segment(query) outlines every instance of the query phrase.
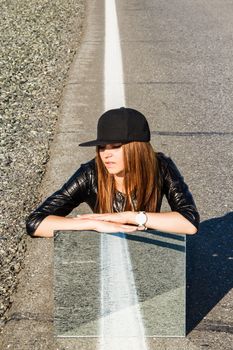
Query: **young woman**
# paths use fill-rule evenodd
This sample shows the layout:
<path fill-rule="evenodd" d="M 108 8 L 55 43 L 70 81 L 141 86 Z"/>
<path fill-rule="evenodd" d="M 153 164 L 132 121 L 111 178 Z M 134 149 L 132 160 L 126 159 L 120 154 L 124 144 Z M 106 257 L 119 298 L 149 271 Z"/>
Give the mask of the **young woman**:
<path fill-rule="evenodd" d="M 82 165 L 62 187 L 48 198 L 33 212 L 29 216 L 27 220 L 27 231 L 29 235 L 40 237 L 52 237 L 54 230 L 94 230 L 100 232 L 132 232 L 137 230 L 154 229 L 161 231 L 185 234 L 195 234 L 199 226 L 199 216 L 192 196 L 180 173 L 172 160 L 162 153 L 155 153 L 150 143 L 150 132 L 147 120 L 141 113 L 133 109 L 121 107 L 123 108 L 109 110 L 99 118 L 97 130 L 97 139 L 80 144 L 80 146 L 96 146 L 96 158 Z M 95 214 L 81 215 L 77 217 L 65 217 L 82 202 L 86 202 Z M 172 212 L 160 212 L 162 199 L 165 194 Z"/>

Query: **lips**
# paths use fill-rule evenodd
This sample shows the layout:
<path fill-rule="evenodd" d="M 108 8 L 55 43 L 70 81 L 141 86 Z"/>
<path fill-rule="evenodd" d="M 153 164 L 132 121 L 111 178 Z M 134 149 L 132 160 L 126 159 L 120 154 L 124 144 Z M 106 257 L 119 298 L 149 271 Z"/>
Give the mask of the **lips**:
<path fill-rule="evenodd" d="M 105 162 L 105 166 L 108 167 L 114 166 L 116 164 L 113 162 Z"/>

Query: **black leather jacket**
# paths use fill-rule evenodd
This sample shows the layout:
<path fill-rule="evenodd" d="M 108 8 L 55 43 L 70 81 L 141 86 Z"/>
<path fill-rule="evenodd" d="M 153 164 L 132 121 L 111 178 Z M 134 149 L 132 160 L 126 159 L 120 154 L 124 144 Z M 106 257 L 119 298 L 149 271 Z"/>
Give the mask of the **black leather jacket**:
<path fill-rule="evenodd" d="M 94 159 L 82 165 L 61 188 L 49 197 L 34 211 L 28 216 L 26 223 L 27 233 L 32 236 L 34 232 L 42 220 L 49 215 L 67 216 L 76 206 L 85 201 L 93 211 L 94 209 L 97 197 L 97 175 L 95 165 L 95 161 Z M 180 173 L 173 161 L 162 153 L 157 153 L 157 158 L 159 162 L 160 171 L 162 182 L 162 190 L 161 197 L 157 205 L 156 212 L 159 212 L 161 207 L 163 194 L 165 195 L 172 210 L 180 213 L 194 225 L 198 229 L 200 219 L 192 195 L 189 190 Z M 125 198 L 123 194 L 117 191 L 113 205 L 114 212 L 123 211 Z"/>

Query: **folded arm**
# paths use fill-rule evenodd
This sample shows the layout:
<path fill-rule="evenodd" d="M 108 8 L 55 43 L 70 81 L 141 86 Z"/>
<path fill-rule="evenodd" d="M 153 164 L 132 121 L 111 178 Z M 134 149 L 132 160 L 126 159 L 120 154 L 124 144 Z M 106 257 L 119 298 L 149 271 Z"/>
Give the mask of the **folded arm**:
<path fill-rule="evenodd" d="M 194 234 L 197 232 L 197 228 L 188 220 L 178 212 L 167 212 L 155 213 L 147 212 L 147 221 L 145 225 L 147 228 L 165 232 L 175 233 L 182 234 Z M 90 220 L 120 223 L 127 225 L 134 225 L 136 230 L 141 228 L 137 228 L 136 218 L 137 212 L 128 211 L 124 212 L 118 213 L 94 214 L 87 214 L 80 217 L 80 219 L 85 220 Z"/>
<path fill-rule="evenodd" d="M 80 231 L 85 230 L 91 230 L 99 232 L 126 232 L 128 233 L 137 230 L 137 226 L 114 222 L 108 222 L 99 220 L 78 218 L 72 217 L 61 217 L 57 216 L 49 215 L 40 223 L 33 235 L 35 237 L 45 237 L 49 238 L 54 236 L 54 231 L 59 230 L 76 230 Z"/>

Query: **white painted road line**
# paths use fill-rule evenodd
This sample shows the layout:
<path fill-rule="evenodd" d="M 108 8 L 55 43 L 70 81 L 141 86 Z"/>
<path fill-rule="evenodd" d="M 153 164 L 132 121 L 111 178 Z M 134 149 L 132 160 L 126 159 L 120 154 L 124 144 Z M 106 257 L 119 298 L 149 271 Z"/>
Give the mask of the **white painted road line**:
<path fill-rule="evenodd" d="M 118 235 L 102 234 L 101 237 L 101 293 L 100 344 L 99 350 L 126 350 L 130 349 L 139 350 L 147 350 L 142 319 L 141 317 L 137 295 L 127 243 L 124 233 Z M 105 88 L 104 94 L 105 100 L 105 110 L 125 106 L 125 94 L 124 92 L 122 59 L 116 9 L 115 0 L 105 0 L 105 68 L 104 72 Z"/>
<path fill-rule="evenodd" d="M 125 105 L 125 100 L 123 80 L 123 71 L 121 50 L 119 33 L 117 19 L 115 0 L 106 0 L 105 3 L 105 53 L 104 76 L 104 84 L 105 110 L 113 108 L 118 108 Z"/>

